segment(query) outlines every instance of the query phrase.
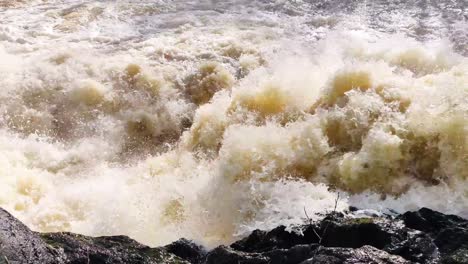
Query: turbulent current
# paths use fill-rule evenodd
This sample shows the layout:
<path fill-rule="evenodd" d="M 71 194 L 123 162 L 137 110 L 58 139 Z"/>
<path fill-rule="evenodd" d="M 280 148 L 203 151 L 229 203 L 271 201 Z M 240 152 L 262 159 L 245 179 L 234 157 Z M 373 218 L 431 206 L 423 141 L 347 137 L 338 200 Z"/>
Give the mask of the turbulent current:
<path fill-rule="evenodd" d="M 68 231 L 90 235 L 126 235 L 152 246 L 166 244 L 181 237 L 189 238 L 210 247 L 230 242 L 257 228 L 266 229 L 282 224 L 289 227 L 332 210 L 337 199 L 337 211 L 352 205 L 385 212 L 412 210 L 423 206 L 468 217 L 468 5 L 466 0 L 423 1 L 257 0 L 183 1 L 179 0 L 129 1 L 0 0 L 0 205 L 36 231 Z"/>

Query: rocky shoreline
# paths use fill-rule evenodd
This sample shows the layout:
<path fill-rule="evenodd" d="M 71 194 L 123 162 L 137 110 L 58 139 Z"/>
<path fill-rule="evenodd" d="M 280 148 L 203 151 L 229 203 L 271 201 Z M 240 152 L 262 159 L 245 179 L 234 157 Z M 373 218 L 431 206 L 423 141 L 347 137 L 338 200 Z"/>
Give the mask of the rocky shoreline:
<path fill-rule="evenodd" d="M 287 231 L 281 226 L 269 231 L 255 230 L 247 237 L 228 246 L 220 246 L 210 251 L 186 239 L 182 239 L 164 247 L 152 248 L 141 244 L 125 236 L 91 237 L 70 233 L 38 233 L 31 230 L 4 210 L 0 208 L 0 264 L 29 263 L 91 263 L 163 263 L 171 264 L 182 263 L 205 264 L 285 264 L 392 263 L 432 263 L 455 264 L 468 263 L 468 220 L 452 215 L 447 215 L 425 208 L 395 216 L 363 214 L 355 208 L 348 214 L 333 213 L 327 216 L 320 222 L 306 224 L 301 228 L 302 234 Z"/>

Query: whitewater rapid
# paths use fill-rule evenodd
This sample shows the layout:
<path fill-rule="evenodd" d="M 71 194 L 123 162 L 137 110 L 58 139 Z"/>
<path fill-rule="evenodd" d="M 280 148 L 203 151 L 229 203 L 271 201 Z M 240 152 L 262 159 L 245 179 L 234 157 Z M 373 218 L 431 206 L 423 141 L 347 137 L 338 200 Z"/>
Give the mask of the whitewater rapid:
<path fill-rule="evenodd" d="M 301 223 L 308 217 L 316 218 L 333 209 L 339 191 L 338 210 L 344 210 L 350 205 L 382 211 L 404 211 L 425 207 L 468 217 L 468 6 L 464 1 L 440 1 L 436 3 L 392 1 L 130 1 L 6 0 L 0 3 L 0 205 L 36 231 L 68 231 L 91 235 L 126 235 L 151 246 L 166 244 L 181 237 L 192 239 L 209 247 L 230 242 L 257 228 L 268 229 L 281 224 L 290 227 Z"/>

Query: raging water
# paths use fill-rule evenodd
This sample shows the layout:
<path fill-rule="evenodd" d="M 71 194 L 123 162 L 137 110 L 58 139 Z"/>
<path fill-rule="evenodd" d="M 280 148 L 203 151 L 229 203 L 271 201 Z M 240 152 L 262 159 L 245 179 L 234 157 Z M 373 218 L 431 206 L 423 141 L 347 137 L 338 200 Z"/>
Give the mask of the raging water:
<path fill-rule="evenodd" d="M 37 231 L 69 231 L 92 235 L 125 234 L 151 246 L 165 244 L 182 236 L 210 246 L 229 242 L 256 228 L 266 229 L 282 224 L 291 226 L 305 220 L 304 208 L 311 218 L 332 209 L 339 190 L 338 211 L 352 205 L 379 210 L 405 211 L 424 206 L 468 217 L 468 11 L 467 1 L 264 1 L 140 1 L 0 0 L 0 205 Z"/>

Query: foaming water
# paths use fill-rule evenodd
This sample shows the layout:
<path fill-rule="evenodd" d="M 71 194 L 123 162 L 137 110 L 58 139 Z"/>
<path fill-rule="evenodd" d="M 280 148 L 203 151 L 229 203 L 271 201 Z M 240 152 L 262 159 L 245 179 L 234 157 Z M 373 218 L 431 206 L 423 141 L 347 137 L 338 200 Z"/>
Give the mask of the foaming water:
<path fill-rule="evenodd" d="M 335 1 L 161 1 L 131 3 L 82 1 L 0 1 L 0 87 L 0 204 L 36 231 L 69 231 L 92 235 L 124 234 L 150 245 L 163 245 L 184 236 L 209 246 L 230 242 L 257 228 L 266 229 L 282 224 L 291 227 L 333 209 L 339 192 L 338 211 L 350 205 L 381 210 L 406 211 L 424 206 L 468 217 L 468 74 L 466 9 L 462 4 L 445 1 L 430 5 L 358 1 L 351 1 L 345 6 Z"/>

